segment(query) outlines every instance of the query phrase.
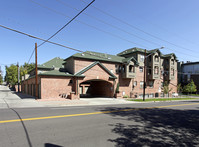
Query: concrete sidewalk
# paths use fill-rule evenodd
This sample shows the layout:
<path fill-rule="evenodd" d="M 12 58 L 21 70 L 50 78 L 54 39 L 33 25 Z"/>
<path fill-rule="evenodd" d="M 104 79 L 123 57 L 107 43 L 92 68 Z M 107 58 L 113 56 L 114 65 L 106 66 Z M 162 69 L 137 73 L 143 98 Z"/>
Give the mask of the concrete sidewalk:
<path fill-rule="evenodd" d="M 35 98 L 31 96 L 21 93 L 17 93 L 12 91 L 6 86 L 4 86 L 0 85 L 0 108 L 18 108 L 37 107 L 53 107 L 72 106 L 77 106 L 96 105 L 102 105 L 121 104 L 128 104 L 135 103 L 137 102 L 127 101 L 123 99 L 107 98 L 83 98 L 79 100 L 60 99 L 50 99 L 50 101 L 48 100 L 35 100 Z"/>

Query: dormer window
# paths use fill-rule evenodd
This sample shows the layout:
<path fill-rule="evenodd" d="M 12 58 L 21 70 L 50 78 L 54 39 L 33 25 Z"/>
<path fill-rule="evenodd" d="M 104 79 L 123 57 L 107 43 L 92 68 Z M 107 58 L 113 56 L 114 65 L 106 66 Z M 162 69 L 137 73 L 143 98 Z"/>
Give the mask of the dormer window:
<path fill-rule="evenodd" d="M 129 65 L 129 72 L 134 73 L 135 73 L 135 67 L 133 65 Z"/>
<path fill-rule="evenodd" d="M 171 59 L 171 64 L 174 65 L 174 59 Z"/>
<path fill-rule="evenodd" d="M 140 62 L 144 62 L 144 55 L 140 55 Z"/>
<path fill-rule="evenodd" d="M 143 67 L 139 67 L 139 71 L 142 72 L 143 72 Z"/>
<path fill-rule="evenodd" d="M 154 69 L 154 74 L 158 75 L 159 74 L 159 70 L 158 66 L 155 66 Z"/>
<path fill-rule="evenodd" d="M 155 62 L 159 62 L 159 58 L 156 54 L 155 57 Z"/>

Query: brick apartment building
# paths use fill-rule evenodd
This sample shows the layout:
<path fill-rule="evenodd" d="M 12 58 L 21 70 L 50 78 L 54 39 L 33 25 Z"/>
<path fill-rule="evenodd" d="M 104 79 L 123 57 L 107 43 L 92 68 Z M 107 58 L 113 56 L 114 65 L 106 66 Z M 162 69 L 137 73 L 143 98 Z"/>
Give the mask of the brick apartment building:
<path fill-rule="evenodd" d="M 116 55 L 111 55 L 107 54 L 88 51 L 81 53 L 77 53 L 69 57 L 64 60 L 59 58 L 55 58 L 43 64 L 38 66 L 38 97 L 42 99 L 52 98 L 67 97 L 73 99 L 78 99 L 81 97 L 114 97 L 116 93 L 116 88 L 119 82 L 119 94 L 121 97 L 125 96 L 137 98 L 136 97 L 142 98 L 143 89 L 144 81 L 143 83 L 144 69 L 144 58 L 145 50 L 138 48 L 131 48 L 120 53 Z M 146 97 L 164 97 L 162 90 L 163 84 L 166 80 L 171 90 L 170 94 L 177 92 L 177 60 L 175 54 L 171 54 L 163 55 L 158 49 L 153 50 L 147 50 L 146 53 L 148 57 L 145 59 L 147 60 L 146 65 Z M 35 68 L 29 74 L 24 76 L 22 80 L 22 92 L 35 96 Z"/>
<path fill-rule="evenodd" d="M 180 71 L 179 78 L 179 83 L 183 84 L 181 85 L 184 86 L 190 82 L 192 80 L 193 80 L 197 88 L 197 94 L 199 91 L 199 62 L 193 62 L 187 61 L 186 63 L 182 62 L 180 62 L 178 63 L 178 67 Z"/>

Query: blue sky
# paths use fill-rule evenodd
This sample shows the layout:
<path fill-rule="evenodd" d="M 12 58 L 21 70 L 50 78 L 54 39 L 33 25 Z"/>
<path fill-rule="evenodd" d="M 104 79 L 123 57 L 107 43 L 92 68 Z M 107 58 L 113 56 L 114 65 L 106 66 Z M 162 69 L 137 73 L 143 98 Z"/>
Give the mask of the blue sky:
<path fill-rule="evenodd" d="M 90 16 L 82 14 L 74 21 L 52 39 L 51 41 L 55 42 L 84 51 L 88 50 L 112 54 L 116 54 L 126 49 L 134 47 L 139 47 L 149 49 L 158 48 L 162 46 L 167 47 L 161 51 L 164 53 L 175 53 L 180 61 L 198 61 L 199 52 L 198 48 L 199 44 L 198 40 L 199 28 L 198 30 L 199 22 L 199 8 L 198 10 L 199 0 L 113 0 L 97 0 L 84 12 Z M 69 21 L 71 17 L 75 16 L 79 12 L 75 10 L 82 9 L 92 0 L 63 0 L 2 0 L 0 7 L 0 24 L 46 39 L 48 38 Z M 4 64 L 9 64 L 18 62 L 21 65 L 28 61 L 33 50 L 36 41 L 40 45 L 41 41 L 37 40 L 0 28 L 0 42 L 1 44 L 0 63 L 4 71 Z M 55 57 L 65 58 L 77 52 L 47 43 L 38 48 L 38 63 L 41 64 Z M 119 21 L 97 10 L 99 9 L 121 20 Z M 34 62 L 34 55 L 31 61 Z"/>

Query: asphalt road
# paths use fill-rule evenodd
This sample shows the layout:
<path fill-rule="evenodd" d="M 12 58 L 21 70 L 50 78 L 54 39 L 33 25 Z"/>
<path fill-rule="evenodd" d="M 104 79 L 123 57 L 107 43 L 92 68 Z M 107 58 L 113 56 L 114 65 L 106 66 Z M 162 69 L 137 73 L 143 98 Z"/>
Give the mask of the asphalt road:
<path fill-rule="evenodd" d="M 132 146 L 199 146 L 199 101 L 196 100 L 192 101 L 146 103 L 121 105 L 97 106 L 62 107 L 30 108 L 14 108 L 0 109 L 0 147 L 29 147 L 54 147 L 58 146 L 71 147 L 87 147 Z"/>

